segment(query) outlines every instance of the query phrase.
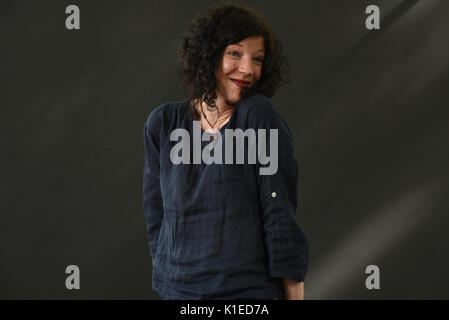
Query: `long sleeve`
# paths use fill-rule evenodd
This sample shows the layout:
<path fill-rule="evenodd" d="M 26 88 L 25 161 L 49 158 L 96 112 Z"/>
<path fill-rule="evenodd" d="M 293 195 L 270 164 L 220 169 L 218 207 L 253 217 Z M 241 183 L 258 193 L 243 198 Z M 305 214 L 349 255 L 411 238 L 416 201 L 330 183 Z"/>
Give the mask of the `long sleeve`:
<path fill-rule="evenodd" d="M 278 129 L 278 163 L 277 172 L 271 175 L 260 175 L 260 168 L 271 166 L 270 164 L 262 165 L 257 160 L 256 173 L 258 177 L 259 197 L 259 203 L 261 208 L 265 242 L 268 249 L 270 277 L 289 278 L 296 281 L 303 282 L 307 271 L 308 255 L 308 245 L 304 234 L 296 221 L 298 173 L 297 162 L 294 155 L 291 133 L 287 125 L 280 115 L 271 105 L 268 99 L 264 98 L 258 99 L 256 105 L 251 108 L 249 116 L 253 118 L 256 129 L 266 129 L 266 154 L 272 157 L 271 161 L 275 161 L 273 156 L 275 145 L 270 145 L 270 129 Z M 258 140 L 258 147 L 262 141 Z"/>
<path fill-rule="evenodd" d="M 160 177 L 160 165 L 159 161 L 160 157 L 160 146 L 159 135 L 161 123 L 156 109 L 150 114 L 144 127 L 144 147 L 145 151 L 144 158 L 143 189 L 143 198 L 144 210 L 147 226 L 147 233 L 152 260 L 154 261 L 158 243 L 160 229 L 164 214 L 162 197 L 161 193 L 159 175 Z"/>

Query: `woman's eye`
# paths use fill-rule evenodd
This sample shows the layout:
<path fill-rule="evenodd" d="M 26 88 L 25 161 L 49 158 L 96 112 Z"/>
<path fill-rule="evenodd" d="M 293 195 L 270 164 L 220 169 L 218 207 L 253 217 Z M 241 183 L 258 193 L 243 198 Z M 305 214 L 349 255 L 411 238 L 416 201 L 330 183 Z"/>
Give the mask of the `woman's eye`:
<path fill-rule="evenodd" d="M 253 59 L 257 62 L 262 63 L 263 63 L 263 58 L 258 57 L 258 58 Z"/>
<path fill-rule="evenodd" d="M 236 51 L 232 51 L 228 53 L 233 56 L 237 56 L 240 54 Z"/>

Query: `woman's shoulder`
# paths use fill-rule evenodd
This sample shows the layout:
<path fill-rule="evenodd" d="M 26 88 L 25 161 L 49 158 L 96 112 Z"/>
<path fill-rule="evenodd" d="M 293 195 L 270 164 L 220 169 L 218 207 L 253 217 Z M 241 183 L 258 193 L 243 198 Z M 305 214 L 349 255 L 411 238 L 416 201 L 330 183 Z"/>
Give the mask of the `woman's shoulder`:
<path fill-rule="evenodd" d="M 263 127 L 267 126 L 273 128 L 285 129 L 289 130 L 286 122 L 269 98 L 261 94 L 257 93 L 241 101 L 239 106 L 246 110 L 248 118 L 248 122 L 249 126 L 259 127 Z"/>
<path fill-rule="evenodd" d="M 151 111 L 147 117 L 146 122 L 146 126 L 159 126 L 164 123 L 168 119 L 172 119 L 176 117 L 176 115 L 180 113 L 185 105 L 189 101 L 185 100 L 183 101 L 175 101 L 164 103 L 158 106 Z"/>
<path fill-rule="evenodd" d="M 267 112 L 270 108 L 274 108 L 274 107 L 271 102 L 267 97 L 262 94 L 258 93 L 256 93 L 242 100 L 238 103 L 238 107 L 242 109 L 246 109 L 248 112 L 251 110 L 258 112 Z"/>

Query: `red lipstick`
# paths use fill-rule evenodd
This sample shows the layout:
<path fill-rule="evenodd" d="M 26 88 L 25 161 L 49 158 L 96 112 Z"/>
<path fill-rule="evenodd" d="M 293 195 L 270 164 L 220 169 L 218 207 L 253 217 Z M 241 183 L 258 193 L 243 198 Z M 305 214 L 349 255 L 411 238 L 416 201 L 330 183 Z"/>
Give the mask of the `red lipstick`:
<path fill-rule="evenodd" d="M 230 78 L 230 80 L 236 84 L 237 86 L 242 87 L 248 87 L 250 83 L 251 82 L 247 81 L 235 79 Z"/>

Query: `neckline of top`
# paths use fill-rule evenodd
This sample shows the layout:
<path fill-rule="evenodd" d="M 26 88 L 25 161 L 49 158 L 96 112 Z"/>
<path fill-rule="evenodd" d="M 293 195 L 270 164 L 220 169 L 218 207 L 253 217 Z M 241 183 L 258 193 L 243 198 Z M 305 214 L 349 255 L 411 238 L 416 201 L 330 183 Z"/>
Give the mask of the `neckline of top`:
<path fill-rule="evenodd" d="M 188 114 L 188 116 L 193 126 L 193 121 L 195 121 L 195 118 L 194 120 L 193 116 L 190 104 L 190 100 L 185 100 L 184 103 L 185 109 L 188 109 L 183 111 Z M 226 127 L 228 127 L 231 121 L 234 117 L 237 109 L 238 107 L 238 102 L 234 107 L 234 108 L 230 117 L 227 122 L 223 125 L 221 127 L 218 131 L 219 131 L 222 133 Z M 200 127 L 202 133 L 205 132 L 209 134 L 213 134 L 212 132 L 204 130 Z"/>

